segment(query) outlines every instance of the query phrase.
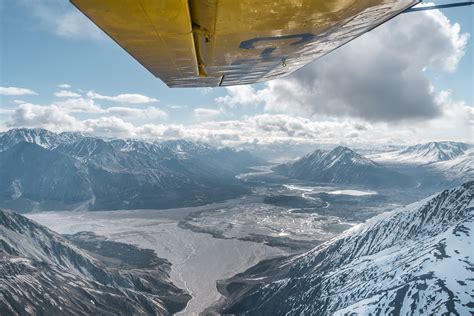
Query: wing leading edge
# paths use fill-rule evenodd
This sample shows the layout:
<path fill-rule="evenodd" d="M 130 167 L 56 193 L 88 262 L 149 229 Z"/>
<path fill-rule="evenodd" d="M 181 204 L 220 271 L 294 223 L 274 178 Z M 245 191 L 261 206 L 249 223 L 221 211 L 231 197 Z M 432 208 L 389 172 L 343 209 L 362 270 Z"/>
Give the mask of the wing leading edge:
<path fill-rule="evenodd" d="M 328 0 L 324 1 L 310 0 L 162 0 L 71 0 L 72 3 L 154 75 L 162 80 L 170 87 L 194 87 L 225 86 L 256 83 L 281 77 L 289 74 L 381 24 L 419 2 L 411 0 Z"/>

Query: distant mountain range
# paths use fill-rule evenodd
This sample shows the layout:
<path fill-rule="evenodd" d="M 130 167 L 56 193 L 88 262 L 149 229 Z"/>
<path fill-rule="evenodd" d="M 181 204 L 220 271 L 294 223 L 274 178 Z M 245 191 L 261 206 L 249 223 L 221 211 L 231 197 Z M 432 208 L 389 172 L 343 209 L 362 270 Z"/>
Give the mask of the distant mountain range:
<path fill-rule="evenodd" d="M 245 272 L 218 284 L 218 289 L 227 299 L 211 310 L 226 314 L 276 315 L 469 315 L 474 313 L 472 294 L 474 286 L 472 271 L 474 264 L 472 256 L 472 238 L 474 231 L 474 182 L 470 182 L 407 206 L 379 215 L 306 253 L 297 256 L 264 261 Z"/>
<path fill-rule="evenodd" d="M 460 184 L 474 179 L 474 148 L 472 145 L 460 142 L 431 142 L 428 143 L 411 146 L 401 150 L 372 155 L 371 158 L 378 162 L 386 164 L 392 167 L 400 167 L 423 168 L 436 177 L 436 181 L 443 185 L 451 184 Z"/>
<path fill-rule="evenodd" d="M 398 151 L 394 151 L 373 155 L 371 158 L 377 161 L 399 164 L 426 164 L 450 160 L 465 154 L 468 149 L 473 147 L 471 145 L 460 142 L 452 142 L 447 141 L 443 142 L 431 142 L 423 144 L 414 145 Z"/>
<path fill-rule="evenodd" d="M 170 263 L 156 256 L 153 251 L 141 249 L 131 245 L 109 241 L 90 233 L 80 233 L 70 236 L 69 240 L 18 214 L 8 211 L 0 210 L 0 285 L 1 289 L 0 308 L 0 315 L 112 315 L 124 314 L 133 315 L 167 315 L 177 312 L 185 307 L 190 295 L 173 285 L 169 280 Z"/>
<path fill-rule="evenodd" d="M 168 208 L 198 205 L 234 197 L 248 191 L 234 176 L 251 166 L 264 164 L 262 160 L 245 151 L 241 151 L 228 148 L 217 148 L 201 143 L 195 143 L 182 140 L 158 142 L 151 142 L 123 139 L 115 139 L 109 140 L 85 136 L 78 133 L 64 133 L 58 134 L 42 129 L 15 129 L 0 134 L 0 207 L 10 208 L 22 212 L 37 210 L 87 209 L 94 210 L 150 208 Z"/>
<path fill-rule="evenodd" d="M 346 147 L 339 146 L 330 151 L 317 150 L 309 154 L 291 162 L 275 166 L 273 170 L 278 173 L 282 174 L 291 178 L 305 180 L 320 183 L 325 183 L 355 185 L 359 185 L 373 187 L 385 187 L 390 186 L 413 185 L 414 182 L 407 176 L 394 171 L 361 155 Z"/>
<path fill-rule="evenodd" d="M 464 182 L 474 179 L 474 148 L 470 149 L 466 150 L 464 154 L 458 156 L 450 160 L 441 161 L 430 164 L 429 167 L 435 170 L 444 174 L 447 179 Z"/>

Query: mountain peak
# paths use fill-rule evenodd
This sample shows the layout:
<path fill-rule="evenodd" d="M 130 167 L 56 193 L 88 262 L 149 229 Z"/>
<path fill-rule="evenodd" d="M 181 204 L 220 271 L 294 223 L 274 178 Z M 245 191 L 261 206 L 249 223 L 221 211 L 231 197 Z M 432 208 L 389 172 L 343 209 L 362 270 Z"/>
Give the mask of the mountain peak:
<path fill-rule="evenodd" d="M 340 145 L 340 146 L 335 147 L 332 151 L 332 152 L 339 153 L 356 153 L 353 150 L 345 146 Z"/>
<path fill-rule="evenodd" d="M 327 153 L 327 157 L 338 158 L 344 157 L 347 158 L 353 158 L 358 159 L 353 162 L 357 162 L 372 163 L 369 159 L 364 157 L 353 150 L 347 147 L 343 146 L 338 146 L 334 148 L 334 149 Z"/>
<path fill-rule="evenodd" d="M 407 177 L 388 169 L 348 148 L 344 146 L 339 146 L 328 152 L 317 150 L 292 162 L 274 167 L 274 170 L 293 178 L 311 181 L 321 183 L 335 183 L 357 185 L 367 185 L 371 186 L 384 185 L 404 185 L 411 184 L 411 180 Z"/>

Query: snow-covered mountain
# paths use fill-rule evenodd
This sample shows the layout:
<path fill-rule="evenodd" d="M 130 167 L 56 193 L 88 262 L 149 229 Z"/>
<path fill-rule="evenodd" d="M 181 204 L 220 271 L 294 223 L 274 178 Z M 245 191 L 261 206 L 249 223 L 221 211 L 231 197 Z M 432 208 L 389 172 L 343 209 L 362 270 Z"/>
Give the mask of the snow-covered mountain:
<path fill-rule="evenodd" d="M 317 150 L 294 161 L 285 164 L 277 165 L 273 170 L 288 177 L 322 183 L 329 183 L 372 186 L 410 185 L 412 182 L 408 177 L 392 170 L 361 155 L 346 147 L 339 146 L 330 151 L 325 151 Z"/>
<path fill-rule="evenodd" d="M 166 260 L 158 258 L 152 251 L 143 250 L 129 245 L 97 239 L 91 235 L 74 235 L 72 239 L 89 245 L 87 252 L 65 238 L 18 214 L 0 209 L 0 315 L 111 315 L 115 314 L 142 315 L 165 315 L 178 311 L 184 307 L 190 296 L 172 284 L 169 280 L 170 265 Z M 95 241 L 101 243 L 96 247 L 89 247 Z M 131 257 L 122 256 L 121 251 Z"/>
<path fill-rule="evenodd" d="M 468 149 L 465 153 L 456 157 L 450 160 L 436 162 L 428 166 L 433 169 L 444 174 L 447 179 L 452 180 L 464 182 L 471 180 L 474 180 L 474 149 Z"/>
<path fill-rule="evenodd" d="M 17 128 L 1 133 L 0 134 L 0 152 L 6 150 L 11 147 L 21 142 L 27 142 L 36 144 L 42 147 L 51 149 L 57 146 L 62 143 L 76 140 L 82 136 L 82 134 L 75 132 L 64 132 L 58 134 L 44 129 L 38 128 L 28 129 L 30 128 Z"/>
<path fill-rule="evenodd" d="M 452 142 L 446 141 L 444 142 L 432 142 L 411 146 L 401 150 L 377 154 L 371 157 L 374 160 L 384 162 L 399 164 L 426 164 L 449 160 L 453 159 L 465 153 L 471 146 L 465 143 L 459 142 Z"/>
<path fill-rule="evenodd" d="M 0 207 L 10 208 L 21 212 L 46 209 L 101 209 L 168 208 L 198 205 L 234 197 L 248 191 L 235 176 L 250 167 L 264 162 L 247 152 L 228 148 L 216 148 L 206 144 L 189 142 L 184 140 L 156 142 L 122 139 L 109 140 L 72 133 L 57 134 L 41 129 L 16 129 L 2 134 L 0 141 L 4 149 L 0 154 Z"/>
<path fill-rule="evenodd" d="M 463 185 L 390 212 L 379 215 L 306 253 L 294 257 L 264 261 L 247 271 L 219 284 L 218 289 L 228 298 L 213 310 L 220 312 L 232 314 L 270 315 L 470 315 L 474 313 L 473 295 L 474 283 L 473 273 L 474 193 L 474 181 Z"/>
<path fill-rule="evenodd" d="M 9 206 L 8 201 L 26 202 L 25 199 L 38 202 L 47 201 L 50 207 L 54 208 L 56 203 L 73 205 L 88 200 L 92 197 L 91 188 L 88 178 L 87 170 L 72 158 L 57 152 L 48 150 L 40 146 L 33 143 L 22 142 L 17 144 L 5 151 L 0 153 L 0 204 L 4 207 Z"/>

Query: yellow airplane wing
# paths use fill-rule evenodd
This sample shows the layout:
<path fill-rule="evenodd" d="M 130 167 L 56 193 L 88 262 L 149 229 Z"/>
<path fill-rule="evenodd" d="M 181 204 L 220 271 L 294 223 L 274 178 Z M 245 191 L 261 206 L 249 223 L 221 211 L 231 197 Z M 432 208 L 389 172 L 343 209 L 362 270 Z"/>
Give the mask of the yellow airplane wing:
<path fill-rule="evenodd" d="M 287 75 L 379 25 L 419 2 L 412 0 L 71 0 L 71 2 L 147 69 L 170 87 L 206 87 L 248 84 L 270 80 Z"/>

